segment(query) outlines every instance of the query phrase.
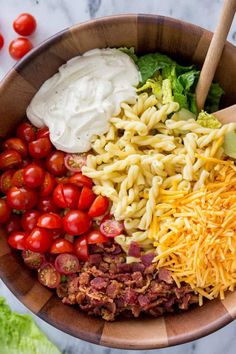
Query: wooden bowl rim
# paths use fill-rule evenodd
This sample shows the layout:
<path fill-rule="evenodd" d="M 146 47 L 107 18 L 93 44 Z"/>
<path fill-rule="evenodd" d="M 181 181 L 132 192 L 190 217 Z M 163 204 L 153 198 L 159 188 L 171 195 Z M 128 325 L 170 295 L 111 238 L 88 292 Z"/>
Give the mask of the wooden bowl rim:
<path fill-rule="evenodd" d="M 81 333 L 73 333 L 62 323 L 58 324 L 53 322 L 53 319 L 49 319 L 44 314 L 38 313 L 32 309 L 27 300 L 20 296 L 16 288 L 11 285 L 11 281 L 2 275 L 1 278 L 4 283 L 15 296 L 21 302 L 31 311 L 49 324 L 60 330 L 73 336 L 87 341 L 109 347 L 123 349 L 154 349 L 171 346 L 184 343 L 198 339 L 210 334 L 228 324 L 234 320 L 234 316 L 228 313 L 220 316 L 206 325 L 194 331 L 179 335 L 178 333 L 172 338 L 171 342 L 164 346 L 160 344 L 158 337 L 151 343 L 148 341 L 142 343 L 142 345 L 138 344 L 135 346 L 130 347 L 127 339 L 123 341 L 122 339 L 115 340 L 111 337 L 106 342 L 98 343 L 94 333 L 87 338 L 82 337 Z M 13 66 L 3 78 L 0 82 L 1 87 L 7 86 L 13 75 L 16 71 L 18 72 L 34 58 L 44 49 L 60 40 L 61 36 L 68 32 L 69 30 L 78 31 L 92 27 L 98 24 L 107 23 L 113 23 L 114 20 L 119 22 L 131 20 L 141 16 L 143 21 L 147 23 L 151 21 L 158 23 L 165 22 L 165 25 L 176 28 L 183 26 L 188 29 L 186 31 L 196 33 L 196 37 L 201 32 L 208 35 L 209 41 L 213 33 L 210 31 L 201 27 L 188 22 L 164 16 L 149 14 L 123 14 L 119 15 L 107 16 L 91 20 L 74 25 L 56 33 L 39 44 L 28 54 Z M 226 44 L 227 49 L 236 53 L 235 46 L 227 41 Z"/>

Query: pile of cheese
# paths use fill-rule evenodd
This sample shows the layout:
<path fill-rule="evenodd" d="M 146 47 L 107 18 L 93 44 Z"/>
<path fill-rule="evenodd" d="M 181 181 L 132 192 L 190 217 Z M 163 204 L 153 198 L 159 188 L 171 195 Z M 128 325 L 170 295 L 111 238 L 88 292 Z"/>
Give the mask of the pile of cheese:
<path fill-rule="evenodd" d="M 189 284 L 194 291 L 199 294 L 199 304 L 202 304 L 203 297 L 212 299 L 218 296 L 223 300 L 225 291 L 229 290 L 233 291 L 236 283 L 236 169 L 232 161 L 223 161 L 215 167 L 217 172 L 215 180 L 202 187 L 200 190 L 184 195 L 179 191 L 163 191 L 160 203 L 156 206 L 157 210 L 152 222 L 149 232 L 149 236 L 153 241 L 157 254 L 155 260 L 158 261 L 158 266 L 167 268 L 171 271 L 174 279 L 179 287 L 181 282 L 185 282 Z M 158 216 L 158 211 L 165 208 L 165 212 Z M 209 158 L 209 163 L 216 162 L 210 160 L 216 160 Z"/>

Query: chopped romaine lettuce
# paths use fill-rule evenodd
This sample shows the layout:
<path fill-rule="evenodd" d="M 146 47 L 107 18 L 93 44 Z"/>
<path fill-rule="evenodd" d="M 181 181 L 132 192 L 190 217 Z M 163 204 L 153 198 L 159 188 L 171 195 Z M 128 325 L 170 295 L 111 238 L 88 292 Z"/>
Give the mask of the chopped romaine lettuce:
<path fill-rule="evenodd" d="M 141 92 L 146 90 L 151 89 L 152 93 L 159 99 L 161 99 L 162 95 L 162 79 L 160 75 L 159 74 L 156 78 L 152 79 L 148 79 L 145 84 L 141 86 L 141 87 L 137 89 L 137 92 Z"/>
<path fill-rule="evenodd" d="M 174 98 L 173 100 L 172 89 L 171 80 L 167 78 L 168 79 L 164 79 L 162 83 L 163 102 L 163 104 L 167 104 L 168 103 L 173 102 Z"/>
<path fill-rule="evenodd" d="M 190 111 L 184 108 L 181 108 L 178 112 L 174 113 L 172 117 L 171 118 L 176 121 L 180 121 L 192 119 L 196 119 L 196 115 Z"/>
<path fill-rule="evenodd" d="M 204 111 L 201 111 L 198 116 L 197 119 L 197 123 L 204 127 L 209 128 L 215 129 L 220 128 L 222 124 L 220 123 L 216 117 L 212 114 L 210 114 Z"/>
<path fill-rule="evenodd" d="M 50 354 L 60 354 L 60 352 L 47 338 L 41 331 L 37 326 L 33 320 L 30 315 L 23 315 L 12 312 L 9 306 L 5 302 L 4 298 L 0 297 L 0 354 L 41 354 L 45 353 Z"/>
<path fill-rule="evenodd" d="M 138 61 L 138 58 L 136 54 L 135 55 L 135 51 L 134 47 L 126 48 L 128 47 L 120 47 L 119 50 L 125 53 L 130 56 L 135 63 L 136 65 Z"/>
<path fill-rule="evenodd" d="M 225 154 L 232 158 L 236 159 L 236 132 L 228 132 L 230 133 L 226 133 L 224 138 L 224 142 L 223 146 Z"/>

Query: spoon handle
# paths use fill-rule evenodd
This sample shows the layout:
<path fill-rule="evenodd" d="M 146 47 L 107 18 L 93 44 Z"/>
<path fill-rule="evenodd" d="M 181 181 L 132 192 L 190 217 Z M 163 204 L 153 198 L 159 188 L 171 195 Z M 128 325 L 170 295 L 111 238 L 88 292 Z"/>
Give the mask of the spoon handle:
<path fill-rule="evenodd" d="M 236 104 L 231 106 L 230 106 L 224 109 L 220 110 L 216 112 L 214 112 L 214 114 L 217 118 L 222 124 L 228 124 L 226 123 L 236 122 Z"/>
<path fill-rule="evenodd" d="M 223 6 L 220 18 L 216 30 L 214 34 L 205 59 L 200 75 L 198 83 L 196 89 L 196 100 L 197 106 L 199 111 L 203 109 L 208 92 L 211 84 L 223 50 L 227 36 L 231 26 L 234 16 L 236 9 L 236 0 L 225 0 Z"/>

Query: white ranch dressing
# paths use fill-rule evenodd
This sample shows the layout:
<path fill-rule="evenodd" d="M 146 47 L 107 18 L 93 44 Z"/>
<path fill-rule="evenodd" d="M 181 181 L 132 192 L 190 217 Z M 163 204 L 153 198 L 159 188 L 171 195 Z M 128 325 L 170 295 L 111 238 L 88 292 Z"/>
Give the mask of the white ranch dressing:
<path fill-rule="evenodd" d="M 79 153 L 88 151 L 91 147 L 91 140 L 92 136 L 106 133 L 109 128 L 109 119 L 114 115 L 119 114 L 121 102 L 134 103 L 137 96 L 135 87 L 139 81 L 139 72 L 136 66 L 130 57 L 126 54 L 116 49 L 95 49 L 87 52 L 70 60 L 59 68 L 58 72 L 46 81 L 40 88 L 33 98 L 27 109 L 27 116 L 34 126 L 39 128 L 46 125 L 50 131 L 50 139 L 57 149 L 71 153 Z"/>

